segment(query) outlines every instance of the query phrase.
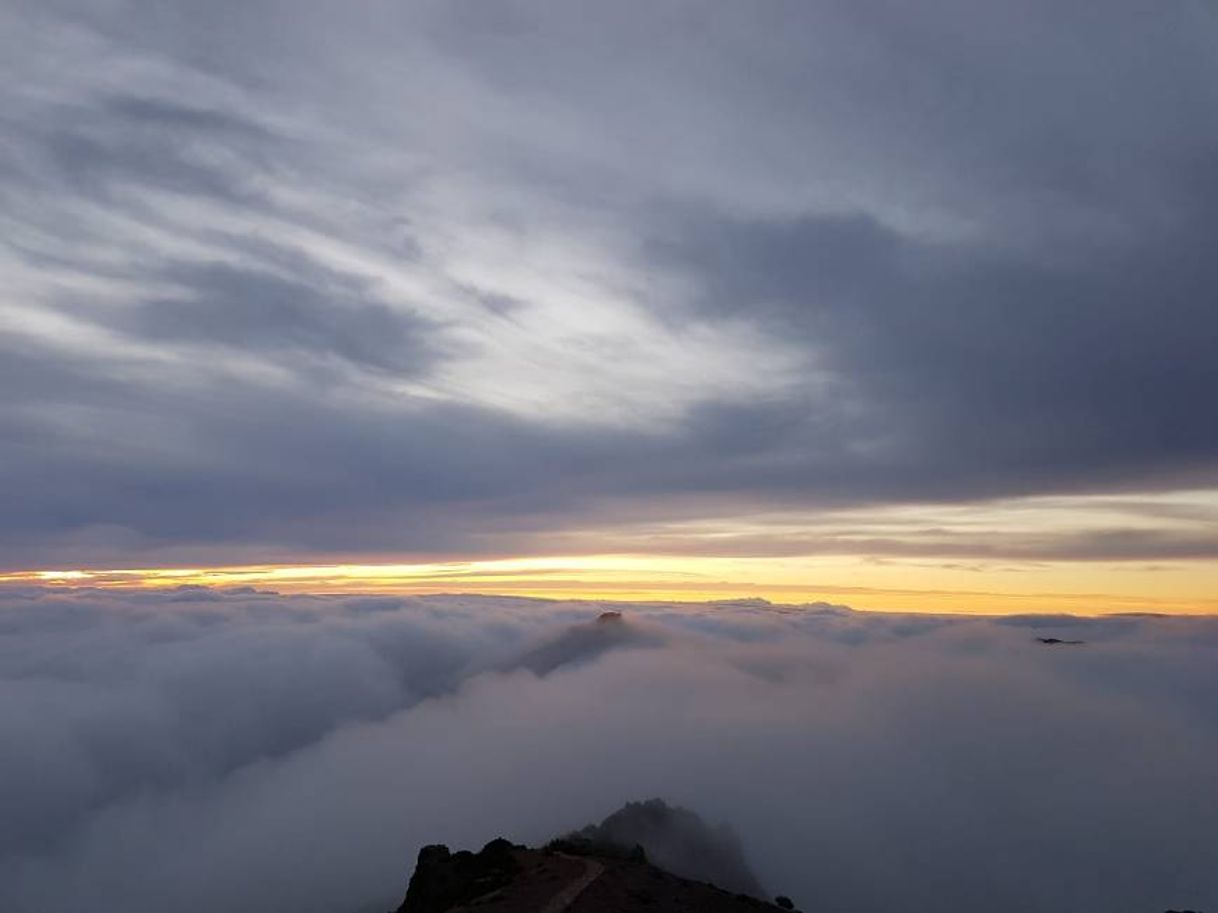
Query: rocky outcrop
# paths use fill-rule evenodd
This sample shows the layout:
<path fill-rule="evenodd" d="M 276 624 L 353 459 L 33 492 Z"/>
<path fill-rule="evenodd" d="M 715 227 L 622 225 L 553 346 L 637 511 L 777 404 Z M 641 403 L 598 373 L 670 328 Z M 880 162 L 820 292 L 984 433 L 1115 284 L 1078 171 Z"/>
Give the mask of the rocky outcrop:
<path fill-rule="evenodd" d="M 637 913 L 779 913 L 792 907 L 779 907 L 748 895 L 729 892 L 704 882 L 681 878 L 646 862 L 637 852 L 619 856 L 575 856 L 553 849 L 536 850 L 495 841 L 506 846 L 511 865 L 501 866 L 498 854 L 451 852 L 441 845 L 423 848 L 406 899 L 397 913 Z"/>
<path fill-rule="evenodd" d="M 612 650 L 657 646 L 664 642 L 662 635 L 651 627 L 630 622 L 620 612 L 606 611 L 593 620 L 571 625 L 555 635 L 535 645 L 503 666 L 504 670 L 523 668 L 529 670 L 539 677 L 544 677 L 560 669 L 594 661 Z"/>
<path fill-rule="evenodd" d="M 725 827 L 711 827 L 693 812 L 656 799 L 628 804 L 599 823 L 553 840 L 542 849 L 532 849 L 498 838 L 476 853 L 432 845 L 422 848 L 404 900 L 397 913 L 608 913 L 699 911 L 703 913 L 777 913 L 795 908 L 789 897 L 778 897 L 773 904 L 761 898 L 761 888 L 747 864 L 735 834 Z"/>
<path fill-rule="evenodd" d="M 501 889 L 511 883 L 521 869 L 516 853 L 524 847 L 516 847 L 505 839 L 500 838 L 490 842 L 477 854 L 467 851 L 451 853 L 445 845 L 427 845 L 420 850 L 404 901 L 397 913 L 443 913 Z"/>

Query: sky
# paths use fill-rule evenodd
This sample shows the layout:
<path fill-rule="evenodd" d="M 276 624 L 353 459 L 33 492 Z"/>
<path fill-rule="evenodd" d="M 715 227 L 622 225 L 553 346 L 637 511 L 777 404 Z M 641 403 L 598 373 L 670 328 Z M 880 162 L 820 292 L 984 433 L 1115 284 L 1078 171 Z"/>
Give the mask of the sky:
<path fill-rule="evenodd" d="M 531 846 L 601 819 L 628 801 L 660 797 L 734 829 L 763 889 L 817 913 L 968 910 L 1027 913 L 1211 910 L 1218 906 L 1218 763 L 1218 619 L 1211 617 L 956 616 L 865 612 L 824 604 L 786 610 L 758 603 L 602 604 L 468 596 L 318 596 L 193 587 L 166 592 L 32 588 L 0 590 L 0 908 L 9 913 L 69 913 L 83 909 L 192 913 L 383 913 L 400 903 L 417 853 L 424 843 L 476 849 L 499 834 Z M 616 624 L 594 620 L 605 605 L 625 611 Z M 1042 644 L 1037 636 L 1084 643 Z"/>
<path fill-rule="evenodd" d="M 1218 612 L 1218 308 L 1218 13 L 1210 2 L 769 2 L 422 2 L 5 0 L 0 22 L 0 583 L 99 587 L 270 586 L 281 592 L 473 592 L 605 599 L 765 598 L 779 603 L 846 602 L 860 608 L 978 613 Z"/>

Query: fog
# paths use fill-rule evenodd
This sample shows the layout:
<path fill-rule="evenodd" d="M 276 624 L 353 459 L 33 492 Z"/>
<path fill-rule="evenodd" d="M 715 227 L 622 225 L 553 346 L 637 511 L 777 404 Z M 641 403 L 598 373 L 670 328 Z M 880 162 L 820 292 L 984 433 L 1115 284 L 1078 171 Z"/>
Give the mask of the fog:
<path fill-rule="evenodd" d="M 31 589 L 0 592 L 0 909 L 19 913 L 95 910 L 350 913 L 396 907 L 422 843 L 478 846 L 497 835 L 532 844 L 600 819 L 627 800 L 659 796 L 735 828 L 766 891 L 791 895 L 805 911 L 1157 911 L 1218 906 L 1218 618 L 937 617 L 864 613 L 833 606 L 779 607 L 759 602 L 628 606 L 474 597 L 316 597 L 186 588 L 169 594 Z M 596 624 L 606 607 L 624 611 L 622 623 Z M 1077 645 L 1040 643 L 1038 636 L 1085 641 Z"/>

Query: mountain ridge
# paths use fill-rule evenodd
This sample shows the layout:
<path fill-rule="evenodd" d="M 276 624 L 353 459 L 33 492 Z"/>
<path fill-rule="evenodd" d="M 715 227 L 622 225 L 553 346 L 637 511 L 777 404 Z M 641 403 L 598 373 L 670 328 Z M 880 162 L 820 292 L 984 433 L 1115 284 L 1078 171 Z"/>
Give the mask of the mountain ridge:
<path fill-rule="evenodd" d="M 462 913 L 475 910 L 487 913 L 602 913 L 637 910 L 658 913 L 698 910 L 708 913 L 771 913 L 794 908 L 789 898 L 764 899 L 760 883 L 749 867 L 737 836 L 726 825 L 711 827 L 694 812 L 656 799 L 628 803 L 599 823 L 557 837 L 541 848 L 532 848 L 498 837 L 476 853 L 436 844 L 421 848 L 404 900 L 395 913 Z"/>

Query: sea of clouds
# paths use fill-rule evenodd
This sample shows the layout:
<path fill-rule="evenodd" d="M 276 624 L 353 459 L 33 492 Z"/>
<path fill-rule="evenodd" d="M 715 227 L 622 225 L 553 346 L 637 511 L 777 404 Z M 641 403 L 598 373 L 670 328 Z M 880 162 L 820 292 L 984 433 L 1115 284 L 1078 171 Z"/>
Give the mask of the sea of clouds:
<path fill-rule="evenodd" d="M 479 845 L 498 834 L 530 844 L 599 819 L 627 800 L 660 796 L 735 827 L 763 884 L 812 912 L 931 911 L 1160 913 L 1167 908 L 1218 909 L 1218 618 L 943 617 L 864 613 L 833 606 L 780 607 L 759 603 L 625 605 L 622 624 L 595 623 L 604 604 L 471 597 L 325 597 L 184 588 L 171 594 L 11 588 L 0 593 L 0 905 L 6 913 L 120 909 L 126 913 L 359 913 L 397 906 L 420 844 Z M 1085 640 L 1081 645 L 1039 643 L 1037 637 Z"/>

